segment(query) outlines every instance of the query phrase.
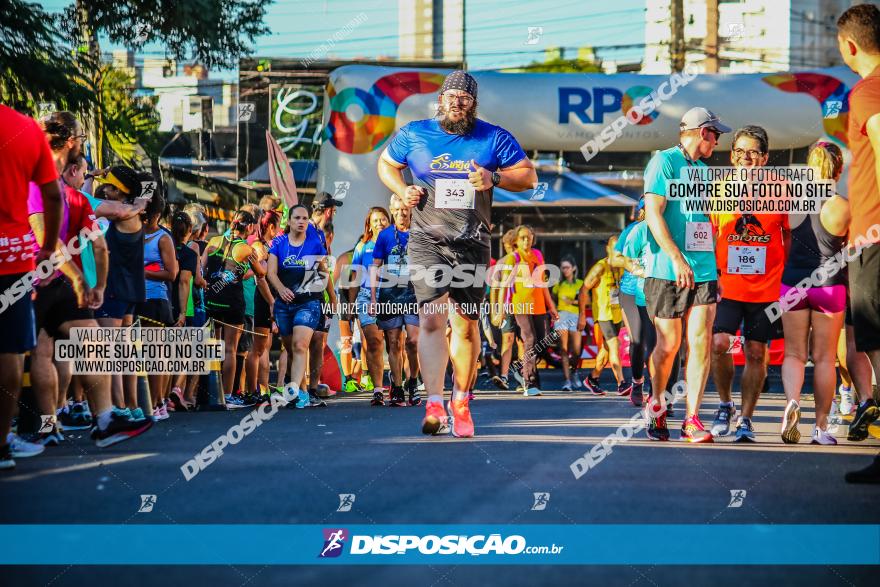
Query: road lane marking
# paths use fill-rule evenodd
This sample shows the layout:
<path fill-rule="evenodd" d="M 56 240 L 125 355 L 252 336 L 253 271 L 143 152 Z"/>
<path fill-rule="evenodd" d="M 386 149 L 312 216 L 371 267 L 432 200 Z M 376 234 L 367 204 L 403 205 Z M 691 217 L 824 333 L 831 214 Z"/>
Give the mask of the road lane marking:
<path fill-rule="evenodd" d="M 47 475 L 59 474 L 83 470 L 110 465 L 157 456 L 159 453 L 138 453 L 129 455 L 105 459 L 89 463 L 85 463 L 58 468 L 41 470 L 23 474 L 2 478 L 0 480 L 5 481 L 24 481 Z"/>

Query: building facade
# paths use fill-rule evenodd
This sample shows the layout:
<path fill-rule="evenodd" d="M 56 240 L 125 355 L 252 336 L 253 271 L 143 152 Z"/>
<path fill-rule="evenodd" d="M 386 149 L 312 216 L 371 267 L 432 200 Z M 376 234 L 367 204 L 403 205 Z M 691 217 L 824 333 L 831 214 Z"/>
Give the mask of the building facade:
<path fill-rule="evenodd" d="M 739 73 L 791 71 L 831 67 L 842 64 L 837 48 L 836 33 L 836 20 L 853 2 L 846 0 L 681 0 L 683 12 L 683 44 L 686 63 L 701 72 Z M 673 43 L 671 16 L 674 0 L 658 0 L 646 2 L 645 47 L 642 74 L 667 74 L 672 72 L 671 47 Z M 717 37 L 711 34 L 715 22 Z"/>
<path fill-rule="evenodd" d="M 399 42 L 399 61 L 461 61 L 463 56 L 464 40 L 464 0 L 399 0 L 398 4 Z"/>

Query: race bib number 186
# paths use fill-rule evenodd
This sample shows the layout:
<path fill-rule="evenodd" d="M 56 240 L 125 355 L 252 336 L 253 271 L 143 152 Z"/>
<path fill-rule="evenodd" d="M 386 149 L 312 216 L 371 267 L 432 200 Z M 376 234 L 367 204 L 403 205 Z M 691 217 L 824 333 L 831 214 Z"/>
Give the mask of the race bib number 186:
<path fill-rule="evenodd" d="M 765 274 L 766 260 L 766 247 L 732 246 L 728 246 L 728 259 L 727 268 L 728 274 L 745 274 L 760 275 Z"/>

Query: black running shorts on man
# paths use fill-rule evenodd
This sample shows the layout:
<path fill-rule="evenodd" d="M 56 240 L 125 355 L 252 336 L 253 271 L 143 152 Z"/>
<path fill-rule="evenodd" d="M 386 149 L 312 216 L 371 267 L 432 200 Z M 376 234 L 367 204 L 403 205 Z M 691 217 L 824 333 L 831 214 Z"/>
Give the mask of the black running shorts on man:
<path fill-rule="evenodd" d="M 446 132 L 436 119 L 413 121 L 400 129 L 390 142 L 384 156 L 410 168 L 414 185 L 422 187 L 426 193 L 413 211 L 408 248 L 409 260 L 412 267 L 424 266 L 428 271 L 433 265 L 443 265 L 451 268 L 458 264 L 469 264 L 465 271 L 478 277 L 468 283 L 458 279 L 447 285 L 448 279 L 441 281 L 426 279 L 412 279 L 418 304 L 426 304 L 449 292 L 453 300 L 460 303 L 478 303 L 483 297 L 486 270 L 489 260 L 492 189 L 477 191 L 468 183 L 468 173 L 474 170 L 472 161 L 490 171 L 512 167 L 527 157 L 512 135 L 503 129 L 478 119 L 470 133 L 462 135 Z"/>
<path fill-rule="evenodd" d="M 715 304 L 717 300 L 717 281 L 709 281 L 697 283 L 693 289 L 677 287 L 674 281 L 650 277 L 645 280 L 644 289 L 649 316 L 668 319 L 682 318 L 692 306 Z"/>
<path fill-rule="evenodd" d="M 34 309 L 36 317 L 37 328 L 45 330 L 48 335 L 54 339 L 61 338 L 61 325 L 67 321 L 89 320 L 94 319 L 94 314 L 91 309 L 79 307 L 73 287 L 64 277 L 57 277 L 47 284 L 36 287 L 37 295 L 34 304 Z"/>
<path fill-rule="evenodd" d="M 856 348 L 859 352 L 868 352 L 880 350 L 880 256 L 880 255 L 880 243 L 865 247 L 859 256 L 848 263 L 849 276 L 849 293 Z"/>
<path fill-rule="evenodd" d="M 0 291 L 9 292 L 12 287 L 21 281 L 21 285 L 16 285 L 16 291 L 22 290 L 17 300 L 8 306 L 4 299 L 0 313 L 0 331 L 7 333 L 15 333 L 15 336 L 6 336 L 0 337 L 0 353 L 22 354 L 31 350 L 36 346 L 36 332 L 34 310 L 31 294 L 31 288 L 25 286 L 27 273 L 16 273 L 12 274 L 0 275 Z"/>
<path fill-rule="evenodd" d="M 747 341 L 753 341 L 765 344 L 775 339 L 782 338 L 781 325 L 781 320 L 771 322 L 766 310 L 773 303 L 745 302 L 723 298 L 717 305 L 715 321 L 713 327 L 713 334 L 721 333 L 735 335 L 742 324 L 742 334 Z"/>

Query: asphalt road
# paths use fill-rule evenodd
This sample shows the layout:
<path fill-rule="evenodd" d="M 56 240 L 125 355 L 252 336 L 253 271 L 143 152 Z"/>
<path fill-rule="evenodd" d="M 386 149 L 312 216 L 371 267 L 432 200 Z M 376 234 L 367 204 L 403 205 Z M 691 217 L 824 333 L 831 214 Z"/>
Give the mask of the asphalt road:
<path fill-rule="evenodd" d="M 576 480 L 569 465 L 636 413 L 626 398 L 548 391 L 535 399 L 491 391 L 479 392 L 472 405 L 476 438 L 424 437 L 419 433 L 423 408 L 372 408 L 365 393 L 335 398 L 326 409 L 283 410 L 188 482 L 179 467 L 243 417 L 246 411 L 176 414 L 139 438 L 100 451 L 80 432 L 72 432 L 70 441 L 35 458 L 19 460 L 15 472 L 0 474 L 0 499 L 3 523 L 34 524 L 445 524 L 468 523 L 521 524 L 880 524 L 877 487 L 845 485 L 844 472 L 867 464 L 880 445 L 878 430 L 865 443 L 848 443 L 841 425 L 836 448 L 807 445 L 812 424 L 812 398 L 805 401 L 801 445 L 783 445 L 777 433 L 784 405 L 777 376 L 755 415 L 758 444 L 743 446 L 722 438 L 710 445 L 686 445 L 677 441 L 682 409 L 670 420 L 673 442 L 649 442 L 642 431 Z M 163 550 L 191 547 L 184 544 L 157 544 L 153 552 L 144 553 L 144 567 L 6 567 L 1 570 L 6 585 L 157 584 L 277 585 L 395 584 L 454 585 L 679 585 L 683 580 L 725 585 L 876 584 L 876 567 L 692 567 L 670 566 L 511 567 L 445 566 L 421 567 L 280 567 L 266 566 L 162 567 Z M 621 549 L 649 549 L 687 536 L 634 536 Z M 138 513 L 142 493 L 158 496 L 152 513 Z M 533 511 L 535 492 L 549 492 L 549 503 L 544 511 Z M 340 493 L 357 496 L 350 512 L 338 512 Z M 718 397 L 709 390 L 702 417 L 709 422 Z M 731 490 L 747 491 L 741 507 L 730 508 Z M 559 389 L 558 375 L 544 374 L 545 387 Z M 33 548 L 52 548 L 51 536 Z"/>

